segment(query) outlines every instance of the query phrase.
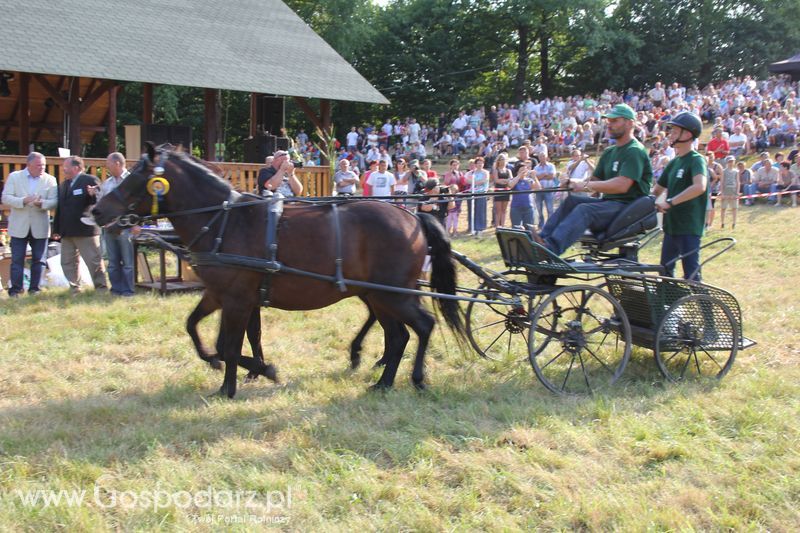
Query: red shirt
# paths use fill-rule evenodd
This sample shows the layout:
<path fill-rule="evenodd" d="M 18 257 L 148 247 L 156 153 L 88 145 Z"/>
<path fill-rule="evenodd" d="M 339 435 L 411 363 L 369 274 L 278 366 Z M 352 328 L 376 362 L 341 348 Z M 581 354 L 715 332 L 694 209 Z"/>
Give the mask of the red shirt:
<path fill-rule="evenodd" d="M 372 196 L 372 187 L 366 183 L 370 175 L 374 171 L 370 171 L 363 172 L 360 179 L 360 183 L 362 190 L 362 195 L 366 197 L 367 196 Z"/>
<path fill-rule="evenodd" d="M 717 137 L 711 139 L 707 145 L 707 151 L 713 152 L 716 160 L 721 160 L 728 155 L 729 151 L 730 151 L 728 141 L 723 138 L 715 138 Z"/>

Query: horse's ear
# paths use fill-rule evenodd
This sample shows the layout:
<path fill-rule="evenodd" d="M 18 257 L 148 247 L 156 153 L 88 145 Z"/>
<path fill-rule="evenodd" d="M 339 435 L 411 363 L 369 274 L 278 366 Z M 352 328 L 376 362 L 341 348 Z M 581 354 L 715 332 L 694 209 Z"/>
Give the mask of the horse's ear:
<path fill-rule="evenodd" d="M 145 143 L 146 153 L 150 161 L 155 161 L 156 154 L 155 147 L 154 143 L 150 141 L 146 141 Z"/>

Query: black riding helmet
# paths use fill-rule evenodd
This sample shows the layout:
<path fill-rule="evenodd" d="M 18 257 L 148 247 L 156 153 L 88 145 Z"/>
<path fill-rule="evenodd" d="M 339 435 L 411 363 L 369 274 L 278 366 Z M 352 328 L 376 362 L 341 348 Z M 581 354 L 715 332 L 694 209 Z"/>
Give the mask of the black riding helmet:
<path fill-rule="evenodd" d="M 687 111 L 679 113 L 673 118 L 667 122 L 667 124 L 679 127 L 688 131 L 692 134 L 693 138 L 697 138 L 701 135 L 703 126 L 700 117 L 694 113 Z"/>

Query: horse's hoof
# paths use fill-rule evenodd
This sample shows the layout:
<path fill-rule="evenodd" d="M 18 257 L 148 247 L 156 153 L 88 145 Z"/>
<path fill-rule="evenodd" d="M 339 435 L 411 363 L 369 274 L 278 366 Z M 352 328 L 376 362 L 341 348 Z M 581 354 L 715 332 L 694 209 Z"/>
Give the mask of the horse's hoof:
<path fill-rule="evenodd" d="M 375 384 L 371 386 L 367 389 L 371 392 L 386 392 L 390 390 L 391 386 L 379 382 Z"/>
<path fill-rule="evenodd" d="M 248 383 L 256 381 L 260 375 L 259 373 L 251 371 L 246 376 L 244 380 L 244 383 Z"/>
<path fill-rule="evenodd" d="M 421 382 L 413 382 L 413 386 L 414 386 L 416 390 L 421 392 L 426 390 L 427 386 L 424 382 L 420 381 Z"/>
<path fill-rule="evenodd" d="M 214 356 L 214 357 L 209 358 L 208 363 L 213 369 L 217 370 L 221 370 L 223 367 L 223 365 L 221 361 L 218 357 Z"/>
<path fill-rule="evenodd" d="M 361 362 L 361 358 L 360 356 L 354 357 L 351 356 L 351 370 L 355 370 L 360 366 Z"/>
<path fill-rule="evenodd" d="M 377 368 L 385 366 L 387 363 L 387 362 L 386 358 L 383 358 L 383 357 L 377 361 L 376 362 L 374 365 L 374 368 Z"/>
<path fill-rule="evenodd" d="M 270 380 L 276 383 L 280 382 L 279 381 L 277 375 L 277 370 L 275 366 L 271 364 L 267 364 L 263 369 L 263 375 Z"/>

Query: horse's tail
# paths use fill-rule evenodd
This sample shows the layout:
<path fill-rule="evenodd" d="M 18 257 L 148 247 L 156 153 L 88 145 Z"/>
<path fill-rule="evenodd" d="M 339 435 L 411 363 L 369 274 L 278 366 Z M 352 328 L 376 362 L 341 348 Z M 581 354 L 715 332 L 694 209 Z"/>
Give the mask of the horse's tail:
<path fill-rule="evenodd" d="M 418 216 L 429 247 L 429 253 L 431 257 L 431 275 L 430 284 L 433 291 L 444 294 L 456 294 L 456 265 L 451 252 L 451 246 L 449 238 L 443 227 L 433 216 L 419 212 Z M 434 298 L 435 303 L 451 330 L 457 333 L 459 341 L 465 339 L 465 330 L 462 310 L 457 300 L 438 298 Z"/>

